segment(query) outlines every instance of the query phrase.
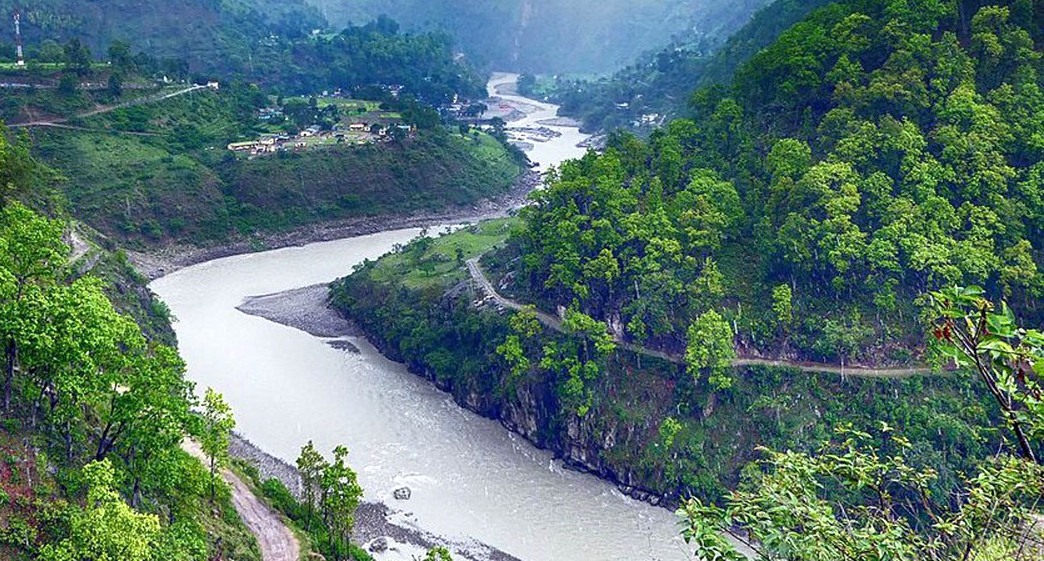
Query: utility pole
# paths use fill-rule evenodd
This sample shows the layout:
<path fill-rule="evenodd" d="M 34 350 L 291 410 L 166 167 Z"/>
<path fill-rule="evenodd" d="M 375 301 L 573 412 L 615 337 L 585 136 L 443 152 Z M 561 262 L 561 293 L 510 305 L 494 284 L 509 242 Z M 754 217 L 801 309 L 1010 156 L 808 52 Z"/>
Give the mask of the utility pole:
<path fill-rule="evenodd" d="M 20 21 L 21 17 L 20 12 L 16 10 L 14 13 L 14 21 L 16 44 L 17 59 L 16 66 L 21 67 L 25 67 L 25 62 L 23 50 L 23 45 L 20 27 Z"/>

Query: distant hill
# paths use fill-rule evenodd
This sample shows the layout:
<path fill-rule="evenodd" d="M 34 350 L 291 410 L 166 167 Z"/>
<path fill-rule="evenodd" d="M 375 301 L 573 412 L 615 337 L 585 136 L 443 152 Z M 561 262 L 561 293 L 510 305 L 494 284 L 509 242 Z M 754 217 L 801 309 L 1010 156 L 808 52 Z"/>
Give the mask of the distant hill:
<path fill-rule="evenodd" d="M 698 87 L 718 83 L 728 83 L 737 68 L 760 50 L 771 44 L 782 32 L 817 8 L 827 4 L 830 0 L 777 0 L 757 11 L 743 27 L 724 42 L 692 36 L 680 39 L 655 52 L 649 53 L 610 77 L 595 81 L 577 81 L 559 80 L 554 89 L 553 99 L 562 105 L 562 114 L 580 118 L 590 130 L 610 130 L 618 127 L 651 129 L 663 123 L 663 119 L 684 115 L 691 92 Z M 659 115 L 644 120 L 645 115 Z M 752 6 L 761 2 L 747 2 Z"/>
<path fill-rule="evenodd" d="M 754 10 L 766 4 L 767 0 L 410 0 L 306 0 L 316 7 L 335 25 L 368 20 L 384 13 L 400 21 L 409 29 L 442 29 L 454 34 L 471 59 L 495 68 L 538 73 L 600 73 L 613 71 L 630 63 L 643 52 L 661 48 L 676 37 L 703 37 L 723 40 L 747 21 Z"/>
<path fill-rule="evenodd" d="M 62 43 L 74 38 L 81 40 L 97 55 L 104 54 L 114 40 L 129 42 L 133 49 L 145 51 L 154 56 L 185 58 L 194 70 L 201 71 L 230 64 L 249 65 L 252 50 L 259 40 L 273 34 L 292 37 L 305 35 L 314 29 L 326 29 L 326 22 L 317 11 L 300 0 L 166 0 L 162 2 L 144 2 L 133 0 L 35 0 L 30 3 L 23 0 L 0 0 L 0 14 L 3 20 L 0 43 L 11 43 L 11 16 L 17 8 L 22 12 L 22 32 L 28 55 L 37 54 L 47 41 Z"/>

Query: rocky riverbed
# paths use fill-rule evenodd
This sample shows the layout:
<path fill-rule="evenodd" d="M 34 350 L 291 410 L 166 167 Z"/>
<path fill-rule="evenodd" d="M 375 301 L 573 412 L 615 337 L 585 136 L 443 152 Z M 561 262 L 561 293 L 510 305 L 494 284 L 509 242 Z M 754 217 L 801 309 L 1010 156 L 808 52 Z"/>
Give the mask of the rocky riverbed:
<path fill-rule="evenodd" d="M 457 558 L 474 561 L 520 561 L 514 557 L 493 547 L 474 541 L 454 541 L 417 528 L 410 523 L 412 516 L 407 510 L 396 510 L 381 502 L 362 502 L 356 511 L 353 537 L 354 541 L 370 551 L 376 561 L 410 560 L 412 556 L 437 546 L 448 547 Z M 232 456 L 245 461 L 255 467 L 263 480 L 275 479 L 284 484 L 299 501 L 303 495 L 301 480 L 296 467 L 265 452 L 241 436 L 233 435 L 229 451 Z"/>
<path fill-rule="evenodd" d="M 247 298 L 237 309 L 244 313 L 264 318 L 305 332 L 320 338 L 338 338 L 348 336 L 362 336 L 361 331 L 345 318 L 328 307 L 329 293 L 329 285 L 321 284 L 279 293 Z"/>

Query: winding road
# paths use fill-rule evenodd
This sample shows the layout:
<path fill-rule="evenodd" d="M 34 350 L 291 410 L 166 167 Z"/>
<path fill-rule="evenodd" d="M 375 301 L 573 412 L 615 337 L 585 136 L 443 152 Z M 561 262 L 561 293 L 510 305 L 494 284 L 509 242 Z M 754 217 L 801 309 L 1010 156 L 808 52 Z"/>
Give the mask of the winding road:
<path fill-rule="evenodd" d="M 109 106 L 103 106 L 92 110 L 67 117 L 61 117 L 49 119 L 36 120 L 24 123 L 9 124 L 7 128 L 49 127 L 53 127 L 88 130 L 63 124 L 71 120 L 86 118 L 111 112 L 122 108 L 155 103 L 184 95 L 207 88 L 207 85 L 194 85 L 183 89 L 168 93 L 142 97 L 127 102 Z M 120 131 L 102 131 L 106 132 L 122 132 Z M 137 133 L 143 135 L 148 133 Z"/>
<path fill-rule="evenodd" d="M 275 513 L 269 506 L 260 500 L 240 478 L 227 469 L 222 469 L 221 474 L 231 488 L 233 505 L 246 526 L 256 538 L 264 561 L 300 561 L 300 545 L 293 533 L 284 523 L 279 514 Z M 198 444 L 190 440 L 184 440 L 182 448 L 205 464 L 207 459 Z"/>
<path fill-rule="evenodd" d="M 928 368 L 877 368 L 767 359 L 751 357 L 747 358 L 736 358 L 732 363 L 733 367 L 762 366 L 788 368 L 809 373 L 824 373 L 866 378 L 904 378 L 919 375 L 931 374 L 932 370 Z M 466 262 L 470 276 L 484 294 L 500 307 L 517 311 L 523 309 L 525 305 L 502 295 L 497 291 L 480 265 L 477 257 Z M 644 347 L 622 340 L 617 336 L 613 338 L 619 347 L 642 355 L 660 359 L 677 364 L 685 364 L 683 356 Z M 553 315 L 537 310 L 536 317 L 544 325 L 558 332 L 566 333 L 561 320 Z"/>

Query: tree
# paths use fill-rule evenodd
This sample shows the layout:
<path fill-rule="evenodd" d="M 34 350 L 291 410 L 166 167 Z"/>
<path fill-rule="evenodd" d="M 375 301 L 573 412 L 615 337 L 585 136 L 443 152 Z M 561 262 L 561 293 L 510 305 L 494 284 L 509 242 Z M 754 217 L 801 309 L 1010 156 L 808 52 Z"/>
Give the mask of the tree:
<path fill-rule="evenodd" d="M 728 376 L 728 372 L 736 355 L 734 345 L 734 336 L 732 328 L 726 320 L 713 309 L 700 315 L 694 323 L 689 327 L 685 357 L 687 372 L 697 381 L 704 373 L 709 373 L 710 384 L 717 389 L 726 389 L 732 386 L 732 379 Z"/>
<path fill-rule="evenodd" d="M 68 534 L 64 539 L 56 543 L 43 545 L 38 558 L 42 561 L 151 561 L 161 538 L 161 529 L 159 521 L 155 515 L 137 513 L 123 501 L 116 489 L 114 469 L 108 460 L 87 464 L 81 472 L 88 489 L 85 507 L 81 508 L 73 507 L 70 512 Z"/>
<path fill-rule="evenodd" d="M 135 63 L 130 44 L 124 41 L 112 41 L 108 49 L 108 54 L 109 60 L 116 71 L 120 73 L 127 73 L 135 71 Z"/>
<path fill-rule="evenodd" d="M 305 504 L 308 509 L 309 517 L 307 523 L 309 531 L 316 514 L 322 487 L 322 475 L 329 466 L 327 462 L 314 446 L 310 440 L 302 449 L 296 464 L 302 482 Z"/>
<path fill-rule="evenodd" d="M 107 87 L 109 95 L 115 100 L 123 96 L 124 81 L 123 77 L 120 72 L 114 72 L 108 77 Z"/>
<path fill-rule="evenodd" d="M 64 73 L 59 80 L 58 91 L 62 94 L 70 97 L 75 95 L 79 91 L 80 85 L 80 80 L 75 73 Z"/>
<path fill-rule="evenodd" d="M 511 316 L 509 323 L 512 331 L 501 345 L 497 346 L 496 351 L 498 355 L 502 357 L 510 369 L 510 375 L 507 379 L 508 383 L 512 383 L 529 371 L 531 364 L 526 352 L 526 344 L 538 335 L 541 329 L 536 313 L 536 309 L 528 305 Z"/>
<path fill-rule="evenodd" d="M 743 558 L 722 534 L 741 526 L 745 534 L 732 536 L 755 551 L 757 559 L 806 561 L 821 559 L 1036 560 L 1044 547 L 1044 535 L 1039 527 L 1040 505 L 1044 503 L 1044 467 L 1037 462 L 1035 452 L 1044 438 L 1044 409 L 1038 380 L 1044 367 L 1044 337 L 1039 330 L 1019 328 L 1009 308 L 1002 304 L 999 311 L 984 298 L 982 288 L 956 288 L 930 293 L 925 313 L 932 324 L 937 356 L 977 373 L 999 404 L 1008 429 L 1015 435 L 1020 458 L 1002 455 L 986 460 L 953 497 L 934 497 L 932 489 L 939 475 L 933 468 L 915 466 L 905 458 L 914 454 L 913 444 L 882 423 L 882 441 L 874 444 L 872 435 L 843 426 L 836 430 L 840 441 L 825 444 L 812 454 L 761 450 L 765 459 L 746 471 L 739 489 L 727 495 L 724 508 L 691 500 L 678 512 L 685 520 L 685 537 L 700 558 L 738 561 Z"/>
<path fill-rule="evenodd" d="M 453 561 L 450 551 L 444 547 L 433 547 L 427 551 L 423 561 Z"/>
<path fill-rule="evenodd" d="M 1027 561 L 1038 558 L 1041 536 L 1036 536 L 1034 507 L 1044 498 L 1044 469 L 1035 464 L 1004 457 L 987 462 L 954 502 L 933 500 L 930 487 L 938 476 L 932 469 L 913 467 L 904 460 L 912 445 L 899 436 L 889 435 L 890 453 L 873 447 L 870 435 L 841 428 L 842 442 L 826 445 L 813 454 L 761 450 L 765 457 L 755 469 L 746 470 L 740 489 L 727 495 L 724 508 L 707 505 L 693 498 L 677 512 L 685 521 L 683 534 L 700 559 L 738 561 L 746 559 L 722 534 L 737 526 L 744 529 L 743 535 L 732 533 L 733 539 L 754 550 L 756 560 L 818 561 L 824 559 L 895 560 L 910 559 L 941 561 L 968 559 Z M 845 499 L 836 502 L 826 495 L 831 488 L 841 490 Z"/>
<path fill-rule="evenodd" d="M 37 58 L 40 62 L 47 63 L 58 63 L 63 61 L 65 56 L 65 52 L 62 46 L 52 39 L 46 39 L 41 44 Z"/>
<path fill-rule="evenodd" d="M 0 208 L 0 321 L 0 334 L 4 347 L 4 410 L 8 411 L 11 403 L 15 370 L 18 365 L 20 347 L 38 329 L 43 293 L 56 284 L 64 267 L 68 248 L 61 240 L 63 225 L 59 222 L 41 217 L 20 203 L 15 202 Z M 0 138 L 0 149 L 4 141 Z M 0 179 L 4 170 L 0 169 Z"/>
<path fill-rule="evenodd" d="M 71 71 L 81 78 L 91 73 L 92 57 L 89 48 L 78 39 L 74 38 L 67 43 L 64 48 L 64 58 L 66 65 L 66 70 Z"/>
<path fill-rule="evenodd" d="M 222 395 L 209 387 L 205 393 L 201 415 L 202 424 L 200 438 L 201 447 L 208 460 L 211 478 L 210 483 L 210 499 L 213 504 L 215 498 L 217 469 L 227 461 L 231 434 L 235 426 L 235 421 L 230 407 L 225 401 Z"/>
<path fill-rule="evenodd" d="M 334 460 L 323 468 L 321 478 L 321 503 L 324 521 L 329 529 L 330 546 L 336 560 L 348 559 L 347 551 L 354 525 L 354 516 L 363 492 L 357 481 L 356 473 L 345 463 L 349 451 L 343 446 L 339 446 L 334 449 Z"/>
<path fill-rule="evenodd" d="M 789 285 L 783 284 L 775 287 L 772 293 L 772 309 L 780 326 L 785 328 L 790 325 L 793 320 L 792 292 Z"/>
<path fill-rule="evenodd" d="M 1044 333 L 1038 330 L 1019 328 L 1012 311 L 1004 302 L 998 308 L 984 298 L 985 291 L 975 286 L 966 288 L 956 287 L 930 293 L 928 312 L 934 320 L 933 334 L 937 352 L 960 368 L 971 369 L 983 381 L 998 405 L 1009 429 L 1015 437 L 1019 454 L 1028 461 L 1039 462 L 1036 446 L 1044 439 L 1044 398 L 1042 394 L 1041 379 L 1044 374 Z"/>

